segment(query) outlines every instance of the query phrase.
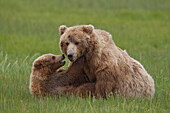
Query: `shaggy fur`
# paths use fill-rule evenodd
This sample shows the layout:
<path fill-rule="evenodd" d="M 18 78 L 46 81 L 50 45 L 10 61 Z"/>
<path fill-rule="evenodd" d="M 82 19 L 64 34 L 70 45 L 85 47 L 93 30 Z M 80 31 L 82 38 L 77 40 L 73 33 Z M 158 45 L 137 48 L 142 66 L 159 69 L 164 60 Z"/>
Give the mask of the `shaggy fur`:
<path fill-rule="evenodd" d="M 76 95 L 85 96 L 91 92 L 92 95 L 94 92 L 95 85 L 90 83 L 82 86 L 89 87 L 85 89 L 83 88 L 85 87 L 77 87 L 80 85 L 84 83 L 87 83 L 88 81 L 85 74 L 83 72 L 83 67 L 84 58 L 81 58 L 75 62 L 71 64 L 69 68 L 66 70 L 61 72 L 56 70 L 65 64 L 65 62 L 61 61 L 65 58 L 63 57 L 65 56 L 61 55 L 45 54 L 36 59 L 33 64 L 32 72 L 30 78 L 30 91 L 33 96 L 44 96 L 48 95 L 52 96 L 65 95 L 69 95 L 73 94 Z"/>
<path fill-rule="evenodd" d="M 127 53 L 123 51 L 118 47 L 115 44 L 112 39 L 112 35 L 107 32 L 103 30 L 93 29 L 95 28 L 91 25 L 83 25 L 79 26 L 75 26 L 67 28 L 66 26 L 60 26 L 60 47 L 62 52 L 66 55 L 73 55 L 73 58 L 68 57 L 71 62 L 75 62 L 78 59 L 83 56 L 85 57 L 85 62 L 83 68 L 83 69 L 87 75 L 91 83 L 95 83 L 95 95 L 99 94 L 103 97 L 106 97 L 106 94 L 113 92 L 113 93 L 117 93 L 125 97 L 137 97 L 137 98 L 141 97 L 152 98 L 154 94 L 155 90 L 154 85 L 154 81 L 152 78 L 143 67 L 139 62 L 130 57 Z"/>

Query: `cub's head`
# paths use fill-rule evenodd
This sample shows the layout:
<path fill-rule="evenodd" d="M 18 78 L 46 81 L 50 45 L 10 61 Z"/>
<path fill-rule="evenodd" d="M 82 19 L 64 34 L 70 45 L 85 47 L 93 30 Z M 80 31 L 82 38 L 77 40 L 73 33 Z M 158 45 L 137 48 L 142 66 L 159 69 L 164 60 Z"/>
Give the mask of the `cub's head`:
<path fill-rule="evenodd" d="M 94 28 L 92 25 L 83 25 L 79 26 L 67 27 L 65 25 L 61 25 L 59 29 L 60 33 L 60 48 L 62 52 L 66 55 L 71 62 L 74 62 L 75 61 L 86 53 L 86 51 L 89 46 L 90 37 L 93 32 Z"/>
<path fill-rule="evenodd" d="M 33 63 L 33 69 L 34 71 L 38 71 L 40 73 L 42 72 L 44 74 L 51 74 L 55 72 L 56 72 L 56 70 L 63 66 L 65 63 L 65 61 L 62 61 L 65 59 L 64 55 L 59 55 L 49 54 L 45 54 L 41 56 L 36 59 Z"/>

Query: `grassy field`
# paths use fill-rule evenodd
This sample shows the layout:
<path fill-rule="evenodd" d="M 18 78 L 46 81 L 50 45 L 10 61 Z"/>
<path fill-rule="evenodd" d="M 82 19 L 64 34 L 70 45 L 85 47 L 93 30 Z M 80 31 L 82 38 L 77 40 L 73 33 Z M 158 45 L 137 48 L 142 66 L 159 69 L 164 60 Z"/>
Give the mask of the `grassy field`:
<path fill-rule="evenodd" d="M 92 0 L 57 0 L 0 0 L 0 113 L 10 113 L 19 112 L 28 113 L 26 112 L 35 113 L 43 112 L 52 113 L 64 112 L 69 113 L 94 113 L 106 112 L 123 113 L 137 113 L 141 112 L 150 113 L 170 113 L 170 36 L 170 0 Z M 69 97 L 71 98 L 62 97 L 58 99 L 53 99 L 49 97 L 42 99 L 37 99 L 32 97 L 29 92 L 29 79 L 31 71 L 32 62 L 40 55 L 47 53 L 61 54 L 58 43 L 59 41 L 58 27 L 63 24 L 70 26 L 84 24 L 91 24 L 95 26 L 95 28 L 107 30 L 109 32 L 113 35 L 113 40 L 119 47 L 128 51 L 129 55 L 141 62 L 153 78 L 155 82 L 156 91 L 153 99 L 148 101 L 140 99 L 137 100 L 133 99 L 124 99 L 120 97 L 110 97 L 107 99 L 97 99 L 99 100 L 88 98 L 84 99 L 76 97 Z"/>

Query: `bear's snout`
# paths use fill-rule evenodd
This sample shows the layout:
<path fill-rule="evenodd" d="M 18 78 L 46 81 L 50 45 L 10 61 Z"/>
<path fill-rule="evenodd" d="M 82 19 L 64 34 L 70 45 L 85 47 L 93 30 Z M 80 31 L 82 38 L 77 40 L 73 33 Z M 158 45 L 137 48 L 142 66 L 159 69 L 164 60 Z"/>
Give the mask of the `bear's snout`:
<path fill-rule="evenodd" d="M 76 50 L 72 48 L 68 50 L 67 55 L 68 59 L 71 61 L 75 60 L 74 59 L 74 50 Z"/>
<path fill-rule="evenodd" d="M 67 56 L 70 61 L 73 61 L 73 53 L 69 53 Z"/>
<path fill-rule="evenodd" d="M 65 58 L 64 54 L 62 54 L 62 57 Z"/>

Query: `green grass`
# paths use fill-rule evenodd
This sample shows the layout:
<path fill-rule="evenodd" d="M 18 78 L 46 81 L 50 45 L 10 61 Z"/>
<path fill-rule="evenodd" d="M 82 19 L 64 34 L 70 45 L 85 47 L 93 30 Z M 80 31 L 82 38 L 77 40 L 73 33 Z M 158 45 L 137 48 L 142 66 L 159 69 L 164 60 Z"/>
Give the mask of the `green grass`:
<path fill-rule="evenodd" d="M 92 0 L 57 0 L 1 0 L 0 3 L 0 113 L 28 112 L 32 113 L 41 112 L 55 113 L 56 112 L 67 112 L 71 113 L 80 112 L 91 113 L 95 112 L 97 113 L 101 112 L 130 113 L 136 113 L 140 112 L 151 113 L 155 113 L 159 112 L 166 113 L 170 113 L 170 51 L 170 0 Z M 110 97 L 107 99 L 94 99 L 88 98 L 84 99 L 76 97 L 69 97 L 71 98 L 62 97 L 58 99 L 53 99 L 49 97 L 42 99 L 37 99 L 32 97 L 29 92 L 29 78 L 31 71 L 32 62 L 41 54 L 48 53 L 61 54 L 58 43 L 59 41 L 58 27 L 63 24 L 70 26 L 84 24 L 93 24 L 95 28 L 107 30 L 109 32 L 113 35 L 113 39 L 118 46 L 128 51 L 129 55 L 141 62 L 153 78 L 155 82 L 156 91 L 153 99 L 148 101 L 140 99 L 124 99 L 120 97 Z"/>

